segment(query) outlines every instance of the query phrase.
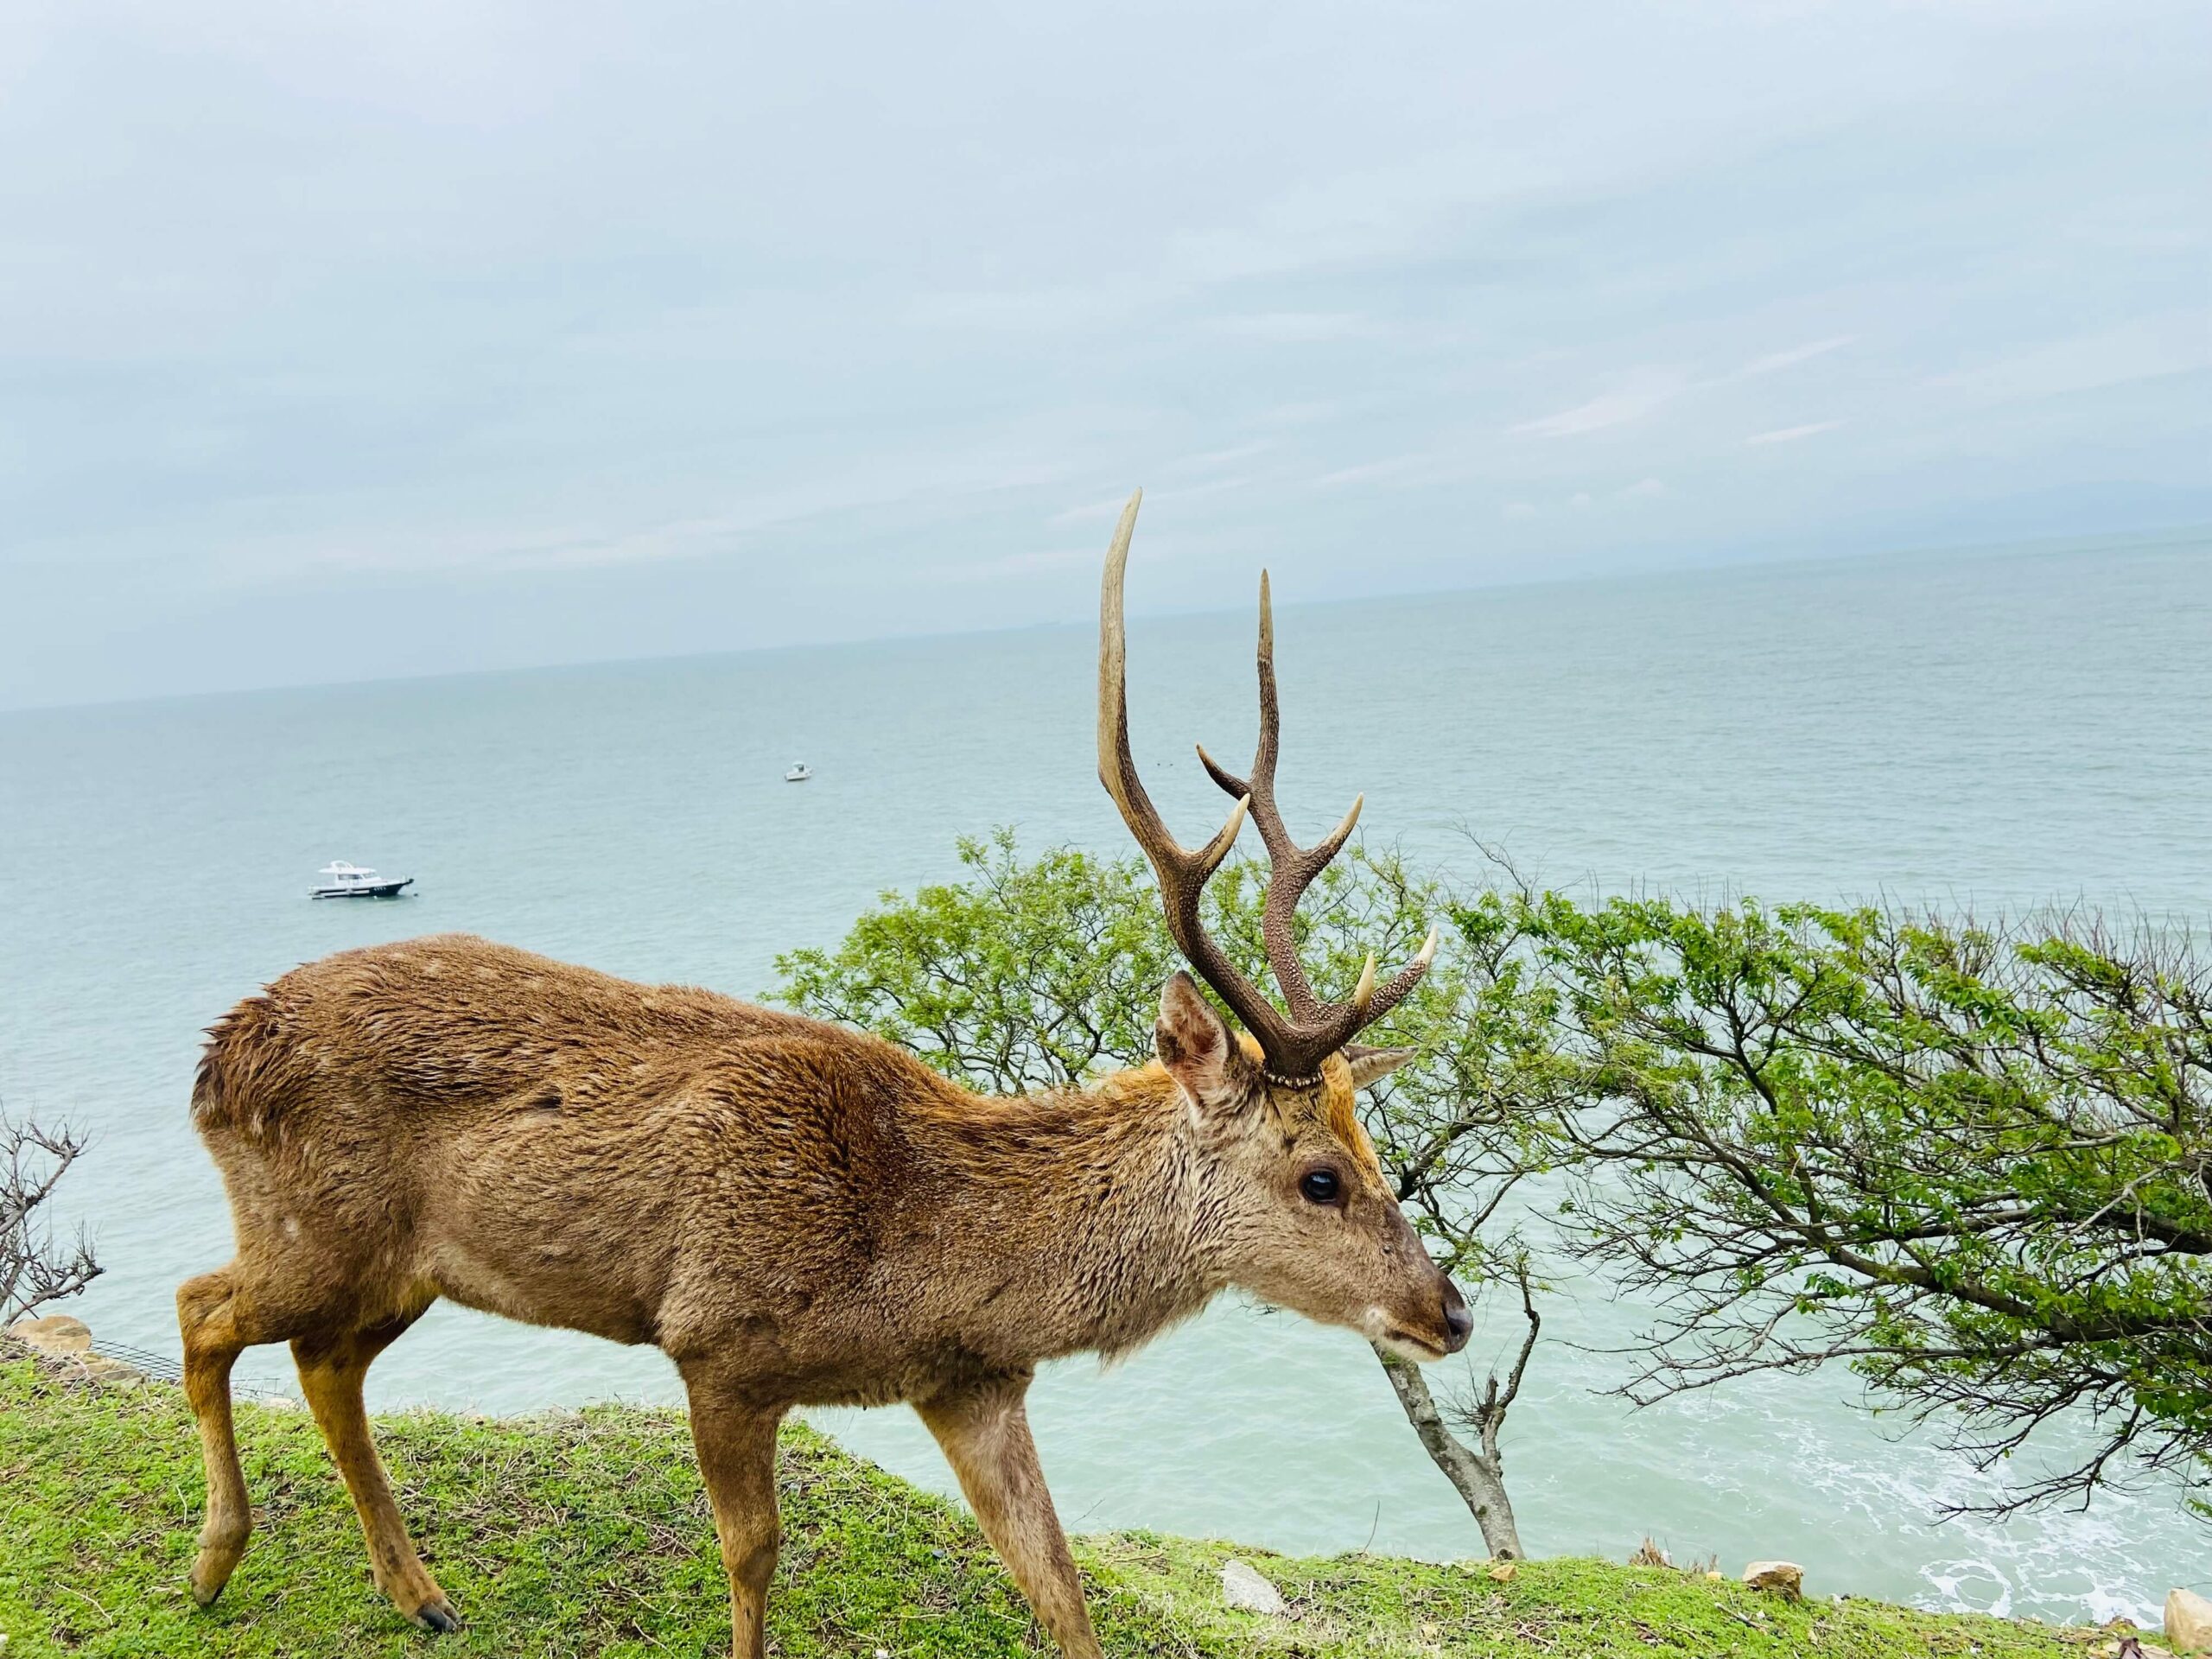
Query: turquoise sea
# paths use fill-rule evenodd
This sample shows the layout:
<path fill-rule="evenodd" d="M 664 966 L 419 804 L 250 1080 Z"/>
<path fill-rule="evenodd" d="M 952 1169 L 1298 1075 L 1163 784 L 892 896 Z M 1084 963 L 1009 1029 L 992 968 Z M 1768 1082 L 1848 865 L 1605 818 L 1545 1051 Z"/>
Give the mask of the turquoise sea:
<path fill-rule="evenodd" d="M 878 892 L 949 874 L 956 836 L 1010 823 L 1028 842 L 1122 846 L 1121 825 L 1093 776 L 1094 640 L 1085 629 L 1050 630 L 0 715 L 0 1097 L 15 1111 L 72 1117 L 95 1137 L 67 1200 L 93 1228 L 109 1272 L 74 1311 L 111 1339 L 174 1353 L 173 1285 L 229 1255 L 221 1191 L 187 1122 L 188 1086 L 201 1028 L 260 982 L 328 950 L 418 932 L 467 929 L 625 975 L 759 994 L 779 949 L 834 939 Z M 1281 791 L 1294 827 L 1321 828 L 1364 789 L 1369 833 L 1472 868 L 1476 836 L 1552 883 L 1926 901 L 1984 911 L 2089 904 L 2199 928 L 2212 914 L 2212 537 L 2174 536 L 1959 554 L 1721 569 L 1281 611 L 1287 747 Z M 1602 1394 L 1628 1363 L 1605 1352 L 1639 1317 L 1585 1281 L 1562 1287 L 1507 1443 L 1509 1478 L 1531 1549 L 1624 1556 L 1648 1534 L 1682 1554 L 1797 1559 L 1814 1588 L 2078 1620 L 2152 1613 L 2171 1584 L 2212 1581 L 2212 1536 L 2161 1489 L 2101 1498 L 2092 1510 L 1938 1522 L 1938 1508 L 1998 1490 L 1934 1444 L 1853 1410 L 1849 1376 L 1772 1380 L 1635 1414 Z M 1451 1558 L 1478 1548 L 1474 1527 L 1417 1447 L 1370 1354 L 1350 1336 L 1228 1303 L 1119 1366 L 1061 1365 L 1038 1389 L 1037 1436 L 1070 1527 L 1149 1526 L 1306 1551 L 1371 1548 Z M 372 1400 L 515 1409 L 677 1392 L 659 1357 L 440 1308 L 378 1363 Z M 1154 618 L 1132 626 L 1132 715 L 1140 758 L 1169 818 L 1192 836 L 1220 815 L 1190 744 L 1241 756 L 1255 728 L 1249 614 Z M 906 1413 L 828 1414 L 832 1431 L 912 1477 L 947 1486 L 935 1449 Z M 416 896 L 390 904 L 309 902 L 312 872 L 335 856 L 416 875 Z M 240 1377 L 285 1387 L 283 1354 L 250 1353 Z M 1470 1351 L 1485 1359 L 1517 1333 L 1501 1308 Z M 1131 602 L 1160 591 L 1139 550 Z M 780 781 L 795 757 L 816 768 L 804 787 Z"/>

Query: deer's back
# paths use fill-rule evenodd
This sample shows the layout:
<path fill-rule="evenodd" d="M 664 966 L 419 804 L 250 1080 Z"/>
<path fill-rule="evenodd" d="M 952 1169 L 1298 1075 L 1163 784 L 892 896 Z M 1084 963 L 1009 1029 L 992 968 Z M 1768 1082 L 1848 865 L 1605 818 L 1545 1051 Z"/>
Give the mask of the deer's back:
<path fill-rule="evenodd" d="M 691 988 L 643 986 L 469 937 L 442 936 L 340 953 L 292 970 L 213 1027 L 194 1090 L 194 1120 L 224 1172 L 242 1236 L 302 1229 L 389 1274 L 398 1302 L 423 1287 L 488 1310 L 632 1341 L 667 1340 L 669 1321 L 711 1319 L 710 1301 L 760 1313 L 807 1305 L 864 1276 L 912 1168 L 899 1107 L 917 1093 L 951 1090 L 908 1057 L 868 1037 Z"/>
<path fill-rule="evenodd" d="M 280 1137 L 309 1129 L 318 1114 L 350 1105 L 372 1107 L 393 1122 L 459 1120 L 556 1074 L 597 1080 L 601 1087 L 770 1033 L 828 1034 L 835 1029 L 694 988 L 642 985 L 468 936 L 448 934 L 340 952 L 296 969 L 237 1006 L 211 1029 L 194 1094 L 195 1118 L 203 1129 L 225 1127 Z"/>

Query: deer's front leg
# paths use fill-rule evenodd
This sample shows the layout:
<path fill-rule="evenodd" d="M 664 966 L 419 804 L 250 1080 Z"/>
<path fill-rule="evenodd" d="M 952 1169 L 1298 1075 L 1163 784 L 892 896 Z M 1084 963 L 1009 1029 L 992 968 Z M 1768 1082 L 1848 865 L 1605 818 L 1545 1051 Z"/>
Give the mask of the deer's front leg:
<path fill-rule="evenodd" d="M 1026 1416 L 1025 1398 L 1030 1378 L 1026 1373 L 956 1389 L 915 1407 L 944 1452 L 983 1530 L 1006 1563 L 1044 1626 L 1070 1659 L 1103 1659 L 1084 1604 L 1081 1583 L 1045 1482 Z"/>
<path fill-rule="evenodd" d="M 731 1592 L 734 1659 L 766 1659 L 765 1607 L 780 1541 L 775 1480 L 776 1443 L 782 1408 L 764 1408 L 715 1380 L 710 1371 L 684 1371 L 695 1448 L 710 1502 Z"/>

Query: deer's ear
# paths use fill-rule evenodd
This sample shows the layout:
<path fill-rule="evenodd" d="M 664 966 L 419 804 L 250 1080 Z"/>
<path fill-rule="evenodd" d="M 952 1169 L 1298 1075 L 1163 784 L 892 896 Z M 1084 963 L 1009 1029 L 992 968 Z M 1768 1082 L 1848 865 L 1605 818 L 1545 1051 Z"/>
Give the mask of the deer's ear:
<path fill-rule="evenodd" d="M 1363 1088 L 1387 1077 L 1415 1057 L 1414 1049 L 1375 1047 L 1349 1043 L 1343 1051 L 1349 1067 L 1354 1088 Z"/>
<path fill-rule="evenodd" d="M 1240 1097 L 1243 1059 L 1226 1025 L 1185 973 L 1179 971 L 1169 979 L 1163 989 L 1154 1034 L 1157 1057 L 1193 1106 L 1204 1110 L 1230 1104 Z"/>

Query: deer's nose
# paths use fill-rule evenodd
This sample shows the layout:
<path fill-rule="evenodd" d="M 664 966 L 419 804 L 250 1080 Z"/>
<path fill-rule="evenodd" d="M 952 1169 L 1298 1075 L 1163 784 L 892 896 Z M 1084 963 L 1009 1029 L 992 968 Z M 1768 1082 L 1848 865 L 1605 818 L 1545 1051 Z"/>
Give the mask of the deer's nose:
<path fill-rule="evenodd" d="M 1456 1285 L 1447 1279 L 1445 1282 L 1443 1299 L 1444 1322 L 1448 1334 L 1447 1351 L 1456 1353 L 1465 1347 L 1471 1332 L 1473 1322 L 1471 1314 Z"/>

